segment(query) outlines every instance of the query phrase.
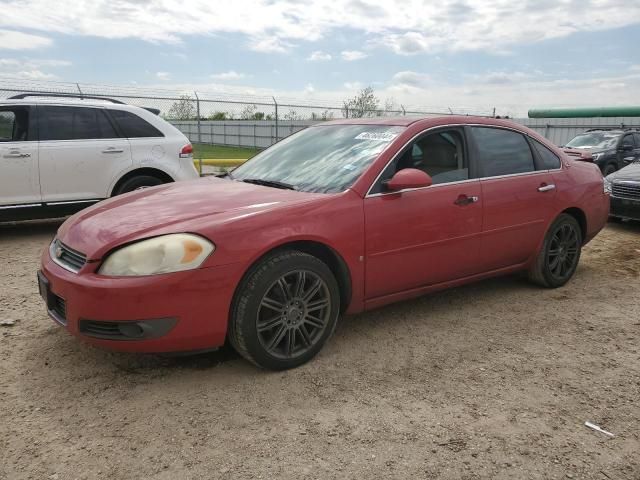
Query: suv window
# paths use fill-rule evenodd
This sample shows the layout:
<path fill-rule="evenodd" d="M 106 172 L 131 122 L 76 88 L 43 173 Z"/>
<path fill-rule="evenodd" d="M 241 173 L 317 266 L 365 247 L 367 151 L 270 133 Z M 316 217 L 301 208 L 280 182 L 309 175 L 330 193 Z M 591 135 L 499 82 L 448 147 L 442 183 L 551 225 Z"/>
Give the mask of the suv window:
<path fill-rule="evenodd" d="M 430 175 L 434 184 L 441 184 L 469 179 L 468 163 L 464 151 L 464 139 L 461 131 L 456 129 L 450 129 L 427 134 L 417 139 L 404 150 L 387 168 L 372 193 L 379 193 L 383 190 L 382 183 L 392 178 L 395 173 L 406 168 L 414 168 L 419 169 Z"/>
<path fill-rule="evenodd" d="M 39 128 L 40 141 L 55 140 L 111 139 L 119 137 L 102 109 L 82 107 L 50 106 L 38 106 Z"/>
<path fill-rule="evenodd" d="M 540 169 L 545 170 L 549 170 L 556 169 L 560 168 L 561 163 L 559 158 L 551 150 L 541 143 L 531 138 L 531 142 L 532 142 L 538 154 L 541 161 Z"/>
<path fill-rule="evenodd" d="M 28 109 L 23 107 L 18 107 L 14 108 L 3 108 L 0 112 L 0 142 L 12 142 L 25 141 L 29 140 L 29 118 Z"/>
<path fill-rule="evenodd" d="M 131 138 L 156 137 L 164 137 L 164 135 L 155 127 L 140 117 L 130 112 L 119 110 L 109 110 L 109 112 L 116 122 L 124 137 Z"/>
<path fill-rule="evenodd" d="M 629 145 L 635 148 L 635 144 L 634 142 L 633 135 L 632 134 L 628 134 L 624 136 L 622 140 L 622 145 L 625 146 Z"/>
<path fill-rule="evenodd" d="M 479 169 L 481 177 L 488 177 L 522 173 L 530 172 L 535 170 L 533 156 L 528 142 L 522 134 L 510 130 L 488 127 L 472 127 L 471 130 L 478 152 Z"/>

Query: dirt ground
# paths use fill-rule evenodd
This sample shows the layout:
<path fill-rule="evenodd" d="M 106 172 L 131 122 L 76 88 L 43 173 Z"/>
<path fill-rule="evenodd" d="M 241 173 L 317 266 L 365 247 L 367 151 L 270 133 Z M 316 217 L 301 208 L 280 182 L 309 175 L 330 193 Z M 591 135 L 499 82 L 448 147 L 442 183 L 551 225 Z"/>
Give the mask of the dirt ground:
<path fill-rule="evenodd" d="M 334 336 L 316 360 L 296 370 L 280 373 L 261 372 L 228 350 L 186 359 L 109 353 L 85 346 L 47 318 L 35 281 L 39 254 L 53 236 L 59 222 L 0 226 L 0 320 L 15 319 L 15 325 L 0 327 L 0 479 L 120 479 L 343 478 L 640 479 L 640 224 L 611 224 L 586 248 L 577 275 L 564 289 L 542 290 L 515 276 L 491 280 L 343 319 Z M 588 420 L 615 434 L 614 439 L 584 427 Z"/>

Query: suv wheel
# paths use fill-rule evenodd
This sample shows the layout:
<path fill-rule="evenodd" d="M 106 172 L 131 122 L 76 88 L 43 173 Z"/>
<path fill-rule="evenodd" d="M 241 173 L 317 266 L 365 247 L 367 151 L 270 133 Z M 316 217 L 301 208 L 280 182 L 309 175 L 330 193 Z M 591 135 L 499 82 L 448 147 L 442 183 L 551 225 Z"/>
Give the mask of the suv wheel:
<path fill-rule="evenodd" d="M 603 171 L 603 176 L 605 177 L 617 171 L 617 168 L 615 164 L 611 163 L 610 163 L 606 165 Z"/>
<path fill-rule="evenodd" d="M 120 185 L 118 189 L 114 193 L 114 195 L 118 195 L 130 192 L 139 189 L 147 187 L 156 186 L 165 183 L 164 181 L 157 177 L 149 175 L 138 175 L 140 176 L 135 176 L 128 179 Z"/>
<path fill-rule="evenodd" d="M 550 288 L 557 288 L 568 282 L 575 272 L 581 255 L 582 237 L 580 226 L 573 216 L 566 214 L 561 214 L 552 224 L 547 233 L 541 250 L 529 274 L 530 279 L 539 285 Z"/>
<path fill-rule="evenodd" d="M 316 355 L 335 329 L 340 307 L 340 296 L 337 282 L 327 265 L 314 256 L 298 251 L 279 251 L 259 262 L 240 286 L 234 302 L 229 325 L 229 340 L 236 350 L 245 358 L 260 367 L 273 370 L 282 370 L 296 367 L 308 361 Z"/>

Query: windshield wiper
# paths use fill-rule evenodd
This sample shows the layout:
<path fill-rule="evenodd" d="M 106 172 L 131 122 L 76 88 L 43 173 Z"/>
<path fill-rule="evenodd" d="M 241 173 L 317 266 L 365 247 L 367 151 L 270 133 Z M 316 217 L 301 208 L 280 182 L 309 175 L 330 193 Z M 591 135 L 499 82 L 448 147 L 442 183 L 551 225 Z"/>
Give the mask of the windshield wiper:
<path fill-rule="evenodd" d="M 292 190 L 297 190 L 296 186 L 286 183 L 273 180 L 251 178 L 241 180 L 247 184 L 248 183 L 265 186 L 283 189 Z"/>

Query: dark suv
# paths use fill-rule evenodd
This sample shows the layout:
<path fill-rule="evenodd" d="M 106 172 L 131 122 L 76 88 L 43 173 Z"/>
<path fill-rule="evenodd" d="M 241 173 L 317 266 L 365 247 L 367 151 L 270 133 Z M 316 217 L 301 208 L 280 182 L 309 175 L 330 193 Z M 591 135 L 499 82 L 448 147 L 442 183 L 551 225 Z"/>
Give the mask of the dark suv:
<path fill-rule="evenodd" d="M 591 153 L 593 162 L 597 164 L 605 176 L 623 168 L 633 162 L 640 159 L 640 131 L 636 130 L 610 129 L 591 129 L 575 137 L 564 146 L 568 149 L 585 150 Z"/>

